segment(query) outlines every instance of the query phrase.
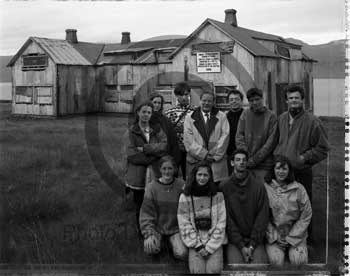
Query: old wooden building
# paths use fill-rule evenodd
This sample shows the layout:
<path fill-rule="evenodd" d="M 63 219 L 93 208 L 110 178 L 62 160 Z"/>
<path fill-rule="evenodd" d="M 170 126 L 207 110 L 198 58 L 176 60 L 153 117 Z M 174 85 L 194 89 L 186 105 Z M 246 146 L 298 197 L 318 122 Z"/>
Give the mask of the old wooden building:
<path fill-rule="evenodd" d="M 178 81 L 187 81 L 192 88 L 191 97 L 192 104 L 198 105 L 200 92 L 204 89 L 213 91 L 216 95 L 217 106 L 227 108 L 225 96 L 229 88 L 236 87 L 245 93 L 250 87 L 260 87 L 264 92 L 266 104 L 279 114 L 286 108 L 283 91 L 285 86 L 292 83 L 304 85 L 306 92 L 306 109 L 313 109 L 313 78 L 312 73 L 313 61 L 302 52 L 301 46 L 289 42 L 282 37 L 251 30 L 238 26 L 235 9 L 225 10 L 224 23 L 213 19 L 207 19 L 186 38 L 149 40 L 131 43 L 130 33 L 123 32 L 121 43 L 111 44 L 102 44 L 78 42 L 76 30 L 66 30 L 66 39 L 62 40 L 32 37 L 28 40 L 12 59 L 8 65 L 12 67 L 13 85 L 13 101 L 12 110 L 14 114 L 59 115 L 94 112 L 115 112 L 128 113 L 133 111 L 135 106 L 152 92 L 157 91 L 164 95 L 167 105 L 174 103 L 173 88 Z"/>

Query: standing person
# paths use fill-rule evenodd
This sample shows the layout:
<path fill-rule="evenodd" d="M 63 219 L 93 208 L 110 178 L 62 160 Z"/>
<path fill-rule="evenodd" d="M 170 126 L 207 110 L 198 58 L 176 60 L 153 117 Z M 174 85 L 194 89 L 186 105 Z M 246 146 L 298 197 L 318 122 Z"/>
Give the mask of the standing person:
<path fill-rule="evenodd" d="M 247 152 L 242 149 L 238 149 L 232 154 L 231 164 L 233 167 L 233 172 L 229 178 L 223 181 L 220 185 L 223 192 L 226 204 L 227 218 L 227 227 L 226 232 L 228 236 L 227 259 L 230 264 L 243 263 L 267 263 L 267 257 L 264 245 L 264 239 L 269 219 L 269 210 L 268 199 L 264 185 L 258 178 L 252 177 L 251 173 L 247 170 L 247 162 L 248 156 Z"/>
<path fill-rule="evenodd" d="M 163 114 L 164 98 L 161 94 L 157 93 L 152 93 L 149 98 L 153 104 L 154 108 L 150 121 L 151 124 L 159 124 L 165 133 L 167 137 L 168 147 L 168 154 L 174 157 L 176 163 L 179 165 L 181 161 L 181 154 L 176 133 L 172 123 L 171 122 L 168 117 Z"/>
<path fill-rule="evenodd" d="M 289 160 L 283 156 L 275 156 L 274 167 L 272 174 L 272 179 L 269 183 L 265 183 L 266 190 L 268 195 L 271 212 L 271 218 L 268 226 L 266 250 L 271 264 L 282 266 L 284 264 L 285 254 L 288 253 L 291 264 L 299 265 L 308 263 L 307 235 L 307 229 L 310 223 L 312 215 L 311 205 L 305 188 L 299 183 L 294 180 L 293 168 Z"/>
<path fill-rule="evenodd" d="M 194 111 L 186 116 L 184 124 L 184 144 L 187 151 L 187 172 L 190 172 L 197 163 L 203 160 L 207 160 L 212 164 L 213 176 L 214 181 L 217 182 L 227 177 L 228 175 L 226 152 L 229 140 L 229 124 L 225 114 L 214 107 L 214 94 L 210 92 L 203 92 L 200 97 L 200 106 Z"/>
<path fill-rule="evenodd" d="M 179 163 L 184 181 L 186 178 L 186 151 L 183 140 L 184 126 L 184 121 L 187 114 L 192 112 L 196 108 L 190 105 L 190 95 L 191 89 L 189 85 L 185 82 L 181 82 L 176 84 L 174 91 L 174 93 L 177 99 L 177 102 L 175 106 L 167 110 L 164 114 L 171 120 L 174 129 L 177 135 L 178 142 L 180 151 L 180 159 Z"/>
<path fill-rule="evenodd" d="M 302 184 L 305 188 L 312 204 L 312 183 L 313 177 L 312 170 L 312 166 L 325 159 L 329 150 L 329 146 L 326 132 L 320 120 L 312 114 L 304 110 L 304 97 L 305 95 L 303 87 L 295 85 L 286 88 L 286 101 L 288 106 L 288 110 L 279 116 L 278 120 L 279 136 L 278 144 L 274 152 L 275 155 L 285 155 L 290 161 L 294 169 L 294 173 L 296 181 Z"/>
<path fill-rule="evenodd" d="M 178 210 L 178 221 L 182 240 L 189 249 L 189 267 L 190 273 L 220 273 L 223 267 L 223 258 L 222 245 L 225 241 L 226 236 L 225 232 L 226 222 L 226 215 L 224 199 L 222 193 L 217 191 L 217 187 L 213 181 L 213 176 L 210 163 L 201 160 L 194 168 L 190 174 L 183 193 L 180 196 Z"/>
<path fill-rule="evenodd" d="M 230 109 L 226 114 L 229 123 L 230 129 L 230 135 L 229 144 L 227 150 L 227 154 L 228 158 L 227 159 L 229 176 L 232 172 L 232 167 L 230 164 L 230 158 L 232 154 L 236 149 L 236 145 L 235 138 L 239 119 L 243 111 L 242 104 L 243 106 L 243 95 L 239 90 L 233 89 L 228 92 L 227 97 L 227 101 L 230 105 Z"/>
<path fill-rule="evenodd" d="M 254 171 L 255 176 L 259 178 L 263 183 L 265 174 L 271 169 L 273 161 L 273 151 L 276 145 L 278 136 L 277 127 L 277 118 L 275 114 L 264 106 L 263 99 L 263 94 L 261 90 L 257 88 L 252 88 L 247 91 L 247 97 L 249 104 L 249 109 L 244 110 L 239 120 L 236 136 L 236 147 L 241 148 L 247 151 L 249 158 L 247 164 L 247 168 Z"/>
<path fill-rule="evenodd" d="M 144 251 L 148 254 L 158 254 L 162 248 L 161 243 L 167 240 L 170 244 L 175 258 L 184 260 L 188 257 L 187 248 L 182 241 L 179 232 L 177 217 L 178 200 L 185 183 L 182 179 L 175 178 L 177 171 L 177 165 L 173 157 L 166 155 L 161 158 L 159 162 L 161 177 L 154 180 L 145 188 L 145 194 L 140 213 L 140 224 L 141 232 L 144 238 Z"/>
<path fill-rule="evenodd" d="M 167 146 L 167 139 L 159 124 L 154 125 L 150 125 L 150 120 L 153 110 L 153 105 L 150 101 L 141 103 L 136 110 L 136 118 L 135 123 L 131 126 L 127 132 L 124 140 L 126 143 L 126 154 L 127 158 L 126 163 L 125 184 L 133 193 L 134 202 L 136 206 L 136 220 L 138 229 L 139 231 L 139 214 L 144 196 L 145 185 L 151 181 L 154 176 L 159 177 L 160 173 L 159 174 L 158 162 L 159 158 L 166 154 Z"/>

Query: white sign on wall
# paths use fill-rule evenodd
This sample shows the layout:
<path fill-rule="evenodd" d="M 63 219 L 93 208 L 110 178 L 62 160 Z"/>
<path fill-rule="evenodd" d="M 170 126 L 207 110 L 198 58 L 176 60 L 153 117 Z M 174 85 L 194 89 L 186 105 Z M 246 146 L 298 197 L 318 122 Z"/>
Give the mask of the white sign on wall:
<path fill-rule="evenodd" d="M 197 57 L 197 72 L 200 73 L 220 73 L 221 71 L 220 52 L 198 52 L 196 53 Z"/>

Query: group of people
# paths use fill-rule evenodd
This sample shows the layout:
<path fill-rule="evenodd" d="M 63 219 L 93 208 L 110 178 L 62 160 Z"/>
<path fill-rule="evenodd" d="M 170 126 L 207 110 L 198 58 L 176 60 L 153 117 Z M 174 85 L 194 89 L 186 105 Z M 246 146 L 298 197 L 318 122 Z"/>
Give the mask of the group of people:
<path fill-rule="evenodd" d="M 158 254 L 167 243 L 172 249 L 174 257 L 184 260 L 188 259 L 190 273 L 220 273 L 223 267 L 224 256 L 228 263 L 270 263 L 276 265 L 283 265 L 286 254 L 292 264 L 305 264 L 308 260 L 307 240 L 312 214 L 312 166 L 326 158 L 329 150 L 327 136 L 320 120 L 315 116 L 304 110 L 304 89 L 299 86 L 289 86 L 286 90 L 287 111 L 278 117 L 264 105 L 263 92 L 257 88 L 250 88 L 246 93 L 249 109 L 242 109 L 244 94 L 235 89 L 229 91 L 227 97 L 231 109 L 226 114 L 214 107 L 215 97 L 213 93 L 204 91 L 200 96 L 200 107 L 191 107 L 189 98 L 191 89 L 185 81 L 176 85 L 174 93 L 177 98 L 176 106 L 163 111 L 164 99 L 159 93 L 151 94 L 149 100 L 140 104 L 136 110 L 136 120 L 125 136 L 127 162 L 125 179 L 126 187 L 132 191 L 136 208 L 136 223 L 144 242 L 144 251 L 148 254 Z"/>

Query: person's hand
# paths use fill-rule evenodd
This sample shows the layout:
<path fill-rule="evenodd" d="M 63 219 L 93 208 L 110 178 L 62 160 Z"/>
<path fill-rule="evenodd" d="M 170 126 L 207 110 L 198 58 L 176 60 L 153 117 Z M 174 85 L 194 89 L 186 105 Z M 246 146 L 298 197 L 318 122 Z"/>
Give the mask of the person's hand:
<path fill-rule="evenodd" d="M 200 255 L 204 258 L 210 257 L 209 256 L 210 254 L 209 253 L 205 248 L 202 248 L 199 252 Z"/>
<path fill-rule="evenodd" d="M 255 161 L 251 158 L 249 158 L 247 162 L 247 168 L 250 169 L 254 168 L 256 165 Z"/>
<path fill-rule="evenodd" d="M 136 149 L 141 152 L 143 152 L 143 147 L 137 147 Z"/>
<path fill-rule="evenodd" d="M 253 260 L 253 256 L 254 248 L 255 247 L 251 246 L 247 249 L 249 249 L 249 262 L 252 262 Z"/>
<path fill-rule="evenodd" d="M 245 263 L 249 263 L 251 257 L 250 253 L 250 249 L 247 247 L 243 247 L 241 250 L 241 251 L 243 258 L 243 259 Z"/>
<path fill-rule="evenodd" d="M 160 245 L 158 239 L 153 235 L 150 236 L 144 240 L 144 249 L 145 253 L 149 254 L 154 253 L 158 253 L 156 252 L 155 252 L 155 248 L 159 253 L 160 247 Z"/>
<path fill-rule="evenodd" d="M 286 238 L 282 238 L 280 236 L 277 240 L 277 245 L 280 249 L 285 250 L 288 246 L 289 245 L 288 242 L 284 239 Z"/>

